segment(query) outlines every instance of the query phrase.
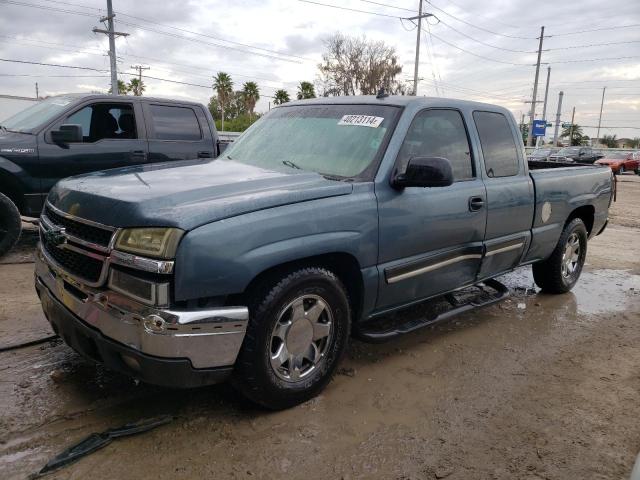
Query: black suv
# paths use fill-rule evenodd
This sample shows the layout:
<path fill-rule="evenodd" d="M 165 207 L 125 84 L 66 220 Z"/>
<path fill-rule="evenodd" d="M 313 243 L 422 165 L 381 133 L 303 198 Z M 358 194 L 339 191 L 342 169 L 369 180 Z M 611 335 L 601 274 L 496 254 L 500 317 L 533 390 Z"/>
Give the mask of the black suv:
<path fill-rule="evenodd" d="M 48 98 L 5 120 L 0 127 L 0 255 L 6 253 L 19 238 L 21 222 L 20 215 L 39 217 L 48 191 L 60 179 L 74 175 L 118 167 L 158 162 L 181 160 L 212 159 L 219 154 L 220 146 L 214 122 L 208 109 L 197 103 L 145 97 L 74 94 L 67 94 Z"/>

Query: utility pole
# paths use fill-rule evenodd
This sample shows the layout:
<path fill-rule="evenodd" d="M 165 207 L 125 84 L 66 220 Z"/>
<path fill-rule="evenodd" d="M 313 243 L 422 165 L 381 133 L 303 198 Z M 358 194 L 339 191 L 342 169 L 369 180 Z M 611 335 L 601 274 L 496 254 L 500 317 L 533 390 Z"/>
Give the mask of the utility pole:
<path fill-rule="evenodd" d="M 536 67 L 535 76 L 532 99 L 531 103 L 529 128 L 528 139 L 528 143 L 532 146 L 534 145 L 533 140 L 533 123 L 535 115 L 535 110 L 537 99 L 537 93 L 539 74 L 541 59 L 542 48 L 544 36 L 544 25 L 541 28 L 541 33 L 539 39 L 539 44 Z"/>
<path fill-rule="evenodd" d="M 118 95 L 117 71 L 115 43 L 115 38 L 119 36 L 128 36 L 128 33 L 120 32 L 116 32 L 114 29 L 114 20 L 115 14 L 113 13 L 112 0 L 107 0 L 107 16 L 100 18 L 100 22 L 108 21 L 108 30 L 103 29 L 93 28 L 93 33 L 102 33 L 108 35 L 109 39 L 109 47 L 111 82 L 112 95 Z"/>
<path fill-rule="evenodd" d="M 600 135 L 601 122 L 603 109 L 604 99 L 605 95 L 606 87 L 603 87 L 603 91 L 602 96 L 601 105 L 599 117 L 597 132 L 597 142 L 601 143 L 599 135 Z"/>
<path fill-rule="evenodd" d="M 547 109 L 548 91 L 549 91 L 550 75 L 551 67 L 548 66 L 547 71 L 547 75 L 545 91 L 543 106 L 542 118 L 546 123 L 547 119 L 546 114 Z M 540 141 L 544 138 L 542 137 L 537 137 L 537 146 L 540 146 Z M 545 128 L 545 133 L 546 131 L 546 126 Z"/>
<path fill-rule="evenodd" d="M 148 70 L 151 68 L 149 67 L 145 67 L 141 65 L 132 65 L 130 68 L 134 69 L 138 71 L 138 78 L 140 82 L 141 84 L 142 82 L 142 71 L 144 70 Z"/>
<path fill-rule="evenodd" d="M 37 99 L 39 99 L 39 93 L 38 82 L 35 82 L 36 98 Z"/>
<path fill-rule="evenodd" d="M 423 5 L 423 0 L 419 0 L 419 5 L 418 16 L 407 18 L 407 20 L 418 20 L 417 28 L 416 49 L 415 59 L 414 76 L 414 82 L 413 95 L 416 96 L 418 88 L 418 74 L 419 66 L 420 44 L 422 28 L 421 26 L 422 20 L 423 19 L 434 15 L 432 14 L 424 14 L 422 9 Z"/>
<path fill-rule="evenodd" d="M 563 91 L 560 91 L 559 94 L 558 104 L 555 123 L 553 143 L 555 147 L 558 143 L 558 134 L 559 128 L 561 121 L 561 114 L 563 95 Z"/>
<path fill-rule="evenodd" d="M 575 105 L 573 108 L 571 122 L 569 133 L 569 146 L 572 146 L 573 135 L 574 125 L 575 109 Z"/>

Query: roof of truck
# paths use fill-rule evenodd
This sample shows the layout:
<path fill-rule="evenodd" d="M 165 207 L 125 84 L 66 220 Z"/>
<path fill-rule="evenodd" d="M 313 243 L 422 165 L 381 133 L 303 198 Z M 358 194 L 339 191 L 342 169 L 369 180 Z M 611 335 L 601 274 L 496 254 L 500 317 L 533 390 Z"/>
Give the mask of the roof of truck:
<path fill-rule="evenodd" d="M 174 103 L 183 105 L 187 104 L 192 105 L 201 105 L 200 103 L 187 100 L 180 100 L 156 97 L 125 95 L 97 94 L 95 93 L 64 93 L 56 96 L 63 97 L 71 97 L 80 99 L 84 99 L 113 100 L 114 98 L 135 101 L 146 101 L 168 103 Z"/>
<path fill-rule="evenodd" d="M 404 107 L 408 105 L 415 104 L 429 106 L 466 107 L 471 106 L 477 109 L 488 108 L 494 109 L 499 108 L 505 108 L 496 105 L 472 101 L 449 98 L 418 96 L 409 96 L 391 95 L 381 98 L 371 95 L 363 95 L 359 96 L 349 96 L 321 97 L 312 99 L 292 101 L 280 106 L 285 106 L 309 104 L 371 104 L 390 105 Z"/>

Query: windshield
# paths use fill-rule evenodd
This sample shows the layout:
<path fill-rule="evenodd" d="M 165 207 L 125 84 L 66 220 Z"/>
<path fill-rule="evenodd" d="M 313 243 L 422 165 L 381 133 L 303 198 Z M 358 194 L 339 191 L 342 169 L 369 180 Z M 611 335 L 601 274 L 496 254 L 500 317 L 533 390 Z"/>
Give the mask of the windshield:
<path fill-rule="evenodd" d="M 2 122 L 2 126 L 8 130 L 20 132 L 29 131 L 46 123 L 65 110 L 70 103 L 76 99 L 74 97 L 64 96 L 56 96 L 40 101 L 20 112 Z"/>
<path fill-rule="evenodd" d="M 257 122 L 225 151 L 225 155 L 232 160 L 280 171 L 294 169 L 311 171 L 330 176 L 349 177 L 364 176 L 370 168 L 375 170 L 378 156 L 381 152 L 381 147 L 400 108 L 380 105 L 301 105 L 276 108 Z"/>
<path fill-rule="evenodd" d="M 575 155 L 579 154 L 579 150 L 581 150 L 577 147 L 574 147 L 570 148 L 565 148 L 561 149 L 558 153 L 558 155 Z"/>

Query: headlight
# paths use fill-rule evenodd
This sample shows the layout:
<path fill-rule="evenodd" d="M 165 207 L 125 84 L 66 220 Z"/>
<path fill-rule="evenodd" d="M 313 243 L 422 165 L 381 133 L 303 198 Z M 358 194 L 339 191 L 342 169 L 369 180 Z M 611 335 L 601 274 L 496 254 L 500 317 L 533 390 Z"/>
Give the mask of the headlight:
<path fill-rule="evenodd" d="M 134 228 L 132 229 L 125 229 L 120 232 L 115 243 L 115 248 L 119 250 L 155 258 L 170 259 L 174 258 L 180 240 L 185 231 L 174 228 Z"/>

